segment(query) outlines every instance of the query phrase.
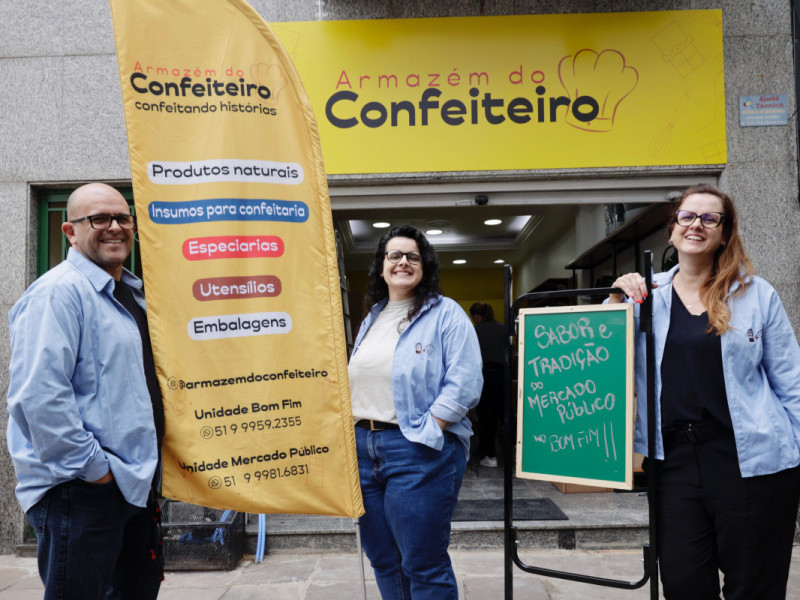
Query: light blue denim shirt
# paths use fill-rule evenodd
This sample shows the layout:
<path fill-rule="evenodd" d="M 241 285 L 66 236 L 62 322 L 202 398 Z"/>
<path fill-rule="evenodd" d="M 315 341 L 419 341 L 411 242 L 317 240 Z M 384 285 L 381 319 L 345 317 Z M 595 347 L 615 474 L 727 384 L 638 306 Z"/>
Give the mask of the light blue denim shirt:
<path fill-rule="evenodd" d="M 451 423 L 447 430 L 457 436 L 468 456 L 472 430 L 467 411 L 478 404 L 483 384 L 481 354 L 474 326 L 465 312 L 454 300 L 440 296 L 430 298 L 400 336 L 394 354 L 392 369 L 392 388 L 399 426 L 406 438 L 438 450 L 442 450 L 444 439 L 443 432 L 432 416 Z M 357 352 L 361 341 L 380 312 L 386 304 L 385 300 L 372 307 L 360 328 L 353 352 Z"/>
<path fill-rule="evenodd" d="M 151 403 L 143 369 L 141 337 L 134 318 L 113 298 L 114 278 L 75 250 L 70 249 L 66 260 L 33 283 L 8 314 L 12 353 L 8 397 L 9 419 L 7 433 L 8 447 L 19 479 L 15 494 L 26 512 L 53 486 L 76 479 L 90 481 L 101 479 L 110 469 L 125 499 L 132 504 L 145 507 L 157 463 L 157 443 Z M 122 280 L 133 288 L 137 301 L 144 308 L 141 281 L 128 271 L 123 271 Z"/>
<path fill-rule="evenodd" d="M 733 425 L 742 477 L 748 477 L 774 473 L 800 464 L 800 347 L 779 297 L 771 285 L 759 277 L 753 277 L 744 294 L 736 297 L 730 303 L 732 328 L 721 336 L 721 349 L 726 393 Z M 662 460 L 664 455 L 661 431 L 661 363 L 670 322 L 673 276 L 679 270 L 677 266 L 668 272 L 655 275 L 652 280 L 660 285 L 653 290 L 653 328 L 655 349 L 656 457 Z M 635 450 L 647 455 L 647 413 L 645 336 L 638 332 L 638 308 L 637 304 L 636 380 L 638 393 L 638 407 Z"/>

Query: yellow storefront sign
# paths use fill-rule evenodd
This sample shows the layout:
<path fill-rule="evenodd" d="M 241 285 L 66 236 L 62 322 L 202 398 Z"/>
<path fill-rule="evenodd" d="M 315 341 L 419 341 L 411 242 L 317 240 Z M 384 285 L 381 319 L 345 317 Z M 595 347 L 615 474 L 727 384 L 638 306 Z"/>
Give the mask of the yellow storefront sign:
<path fill-rule="evenodd" d="M 349 395 L 340 292 L 329 197 L 316 124 L 301 81 L 276 37 L 252 7 L 239 0 L 111 0 L 127 129 L 151 335 L 166 416 L 166 433 L 163 448 L 163 495 L 197 504 L 253 512 L 309 513 L 356 517 L 363 513 Z"/>
<path fill-rule="evenodd" d="M 583 168 L 724 164 L 726 160 L 725 115 L 721 10 L 661 12 L 282 23 L 273 25 L 302 76 L 318 118 L 328 174 Z"/>

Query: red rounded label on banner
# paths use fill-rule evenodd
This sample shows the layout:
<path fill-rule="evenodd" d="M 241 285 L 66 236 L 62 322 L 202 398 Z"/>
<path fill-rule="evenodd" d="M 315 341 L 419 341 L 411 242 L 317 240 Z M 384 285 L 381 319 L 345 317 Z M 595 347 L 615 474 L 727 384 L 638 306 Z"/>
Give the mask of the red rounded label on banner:
<path fill-rule="evenodd" d="M 259 275 L 255 276 L 235 276 L 199 279 L 194 282 L 192 289 L 195 299 L 202 301 L 221 300 L 227 300 L 241 298 L 272 297 L 277 296 L 281 293 L 281 283 L 278 277 L 267 275 Z"/>

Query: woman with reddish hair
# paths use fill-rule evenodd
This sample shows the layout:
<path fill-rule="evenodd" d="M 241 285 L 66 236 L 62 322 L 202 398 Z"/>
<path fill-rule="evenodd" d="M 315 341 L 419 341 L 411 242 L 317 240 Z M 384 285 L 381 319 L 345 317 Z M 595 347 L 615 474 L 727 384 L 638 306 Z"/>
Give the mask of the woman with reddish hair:
<path fill-rule="evenodd" d="M 652 304 L 655 353 L 655 453 L 647 468 L 656 478 L 658 555 L 665 598 L 672 600 L 719 600 L 719 570 L 724 576 L 722 591 L 726 600 L 785 599 L 800 488 L 800 348 L 782 303 L 771 285 L 756 275 L 739 237 L 736 211 L 730 197 L 712 185 L 702 184 L 687 189 L 679 199 L 668 228 L 670 241 L 677 251 L 678 264 L 667 272 L 654 275 Z M 637 335 L 637 383 L 639 405 L 636 432 L 636 451 L 647 455 L 647 408 L 646 404 L 644 335 Z M 629 302 L 641 303 L 648 292 L 643 277 L 635 272 L 620 276 L 612 285 L 622 290 Z M 611 294 L 610 303 L 625 301 L 622 294 Z"/>

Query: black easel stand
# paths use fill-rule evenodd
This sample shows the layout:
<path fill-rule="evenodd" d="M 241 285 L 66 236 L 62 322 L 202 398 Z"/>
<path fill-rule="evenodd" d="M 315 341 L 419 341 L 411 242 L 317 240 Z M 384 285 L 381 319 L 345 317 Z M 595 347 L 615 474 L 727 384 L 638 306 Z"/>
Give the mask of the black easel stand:
<path fill-rule="evenodd" d="M 643 575 L 640 580 L 633 582 L 553 570 L 524 564 L 518 556 L 517 530 L 513 523 L 513 484 L 512 457 L 515 451 L 515 434 L 511 431 L 513 403 L 511 392 L 511 378 L 512 338 L 516 336 L 516 324 L 520 301 L 528 300 L 570 297 L 585 295 L 607 295 L 613 292 L 622 292 L 616 288 L 595 288 L 524 294 L 511 303 L 512 274 L 510 265 L 504 265 L 505 304 L 505 320 L 508 336 L 504 382 L 504 457 L 504 510 L 505 600 L 513 600 L 513 564 L 528 573 L 621 589 L 639 589 L 650 580 L 651 600 L 658 600 L 658 569 L 656 549 L 656 534 L 655 517 L 656 501 L 654 468 L 647 475 L 649 515 L 649 543 L 643 546 Z M 644 254 L 644 269 L 648 295 L 640 309 L 640 335 L 646 335 L 648 431 L 648 456 L 654 456 L 655 439 L 654 362 L 654 348 L 652 332 L 652 295 L 651 291 L 652 271 L 652 252 L 647 250 Z"/>

